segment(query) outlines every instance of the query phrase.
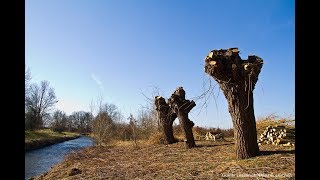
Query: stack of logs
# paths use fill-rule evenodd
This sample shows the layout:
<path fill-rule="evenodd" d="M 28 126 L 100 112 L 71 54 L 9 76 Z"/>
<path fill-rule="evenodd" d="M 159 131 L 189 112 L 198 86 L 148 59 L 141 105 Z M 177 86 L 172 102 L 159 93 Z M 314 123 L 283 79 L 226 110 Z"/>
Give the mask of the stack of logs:
<path fill-rule="evenodd" d="M 207 132 L 205 136 L 205 140 L 211 140 L 215 141 L 219 139 L 223 140 L 224 138 L 223 139 L 223 134 L 221 133 L 215 134 L 211 132 Z"/>
<path fill-rule="evenodd" d="M 281 126 L 277 125 L 279 126 L 270 126 L 266 127 L 266 130 L 261 134 L 259 139 L 258 140 L 258 145 L 267 144 L 277 145 L 288 146 L 294 146 L 295 144 L 295 130 L 294 128 L 290 129 L 289 128 L 285 128 L 285 126 Z"/>

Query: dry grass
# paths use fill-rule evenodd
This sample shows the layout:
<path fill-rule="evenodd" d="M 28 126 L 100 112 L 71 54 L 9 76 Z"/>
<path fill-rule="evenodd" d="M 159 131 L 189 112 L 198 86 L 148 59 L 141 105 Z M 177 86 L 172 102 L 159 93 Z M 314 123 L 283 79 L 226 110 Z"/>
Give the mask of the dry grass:
<path fill-rule="evenodd" d="M 49 172 L 35 178 L 38 179 L 240 179 L 295 179 L 295 147 L 289 147 L 270 145 L 263 145 L 259 147 L 261 155 L 256 157 L 242 160 L 237 160 L 235 156 L 234 142 L 233 138 L 226 138 L 226 141 L 196 141 L 197 147 L 190 149 L 186 149 L 184 142 L 180 142 L 168 145 L 163 145 L 163 136 L 159 133 L 155 133 L 150 139 L 145 141 L 141 140 L 137 141 L 138 147 L 135 147 L 133 141 L 113 141 L 109 146 L 93 147 L 86 148 L 80 151 L 67 156 L 63 162 L 53 167 Z M 281 125 L 285 124 L 288 127 L 295 128 L 291 125 L 287 125 L 290 119 L 278 119 L 271 116 L 257 121 L 257 126 L 258 134 L 262 133 L 267 126 Z M 185 138 L 179 133 L 175 133 L 175 137 L 181 141 Z"/>
<path fill-rule="evenodd" d="M 245 160 L 235 160 L 235 154 L 234 143 L 231 141 L 214 142 L 210 141 L 197 141 L 197 148 L 189 149 L 185 149 L 184 142 L 167 145 L 151 145 L 147 142 L 140 141 L 139 148 L 134 148 L 132 142 L 119 142 L 113 146 L 90 147 L 69 155 L 62 163 L 54 167 L 46 174 L 35 179 L 220 179 L 227 176 L 228 178 L 232 177 L 249 176 L 248 179 L 255 179 L 259 176 L 275 176 L 290 177 L 294 180 L 295 162 L 294 148 L 290 147 L 270 146 L 265 146 L 259 147 L 263 155 Z M 72 176 L 69 174 L 75 170 L 80 173 Z"/>
<path fill-rule="evenodd" d="M 157 133 L 152 134 L 148 140 L 143 143 L 143 144 L 154 145 L 161 145 L 166 144 L 166 143 L 163 133 L 159 132 L 155 132 Z M 174 137 L 176 141 L 177 142 L 181 142 L 185 139 L 183 135 L 181 134 L 176 133 L 175 132 Z"/>
<path fill-rule="evenodd" d="M 157 132 L 153 134 L 152 134 L 148 141 L 147 142 L 148 144 L 153 145 L 161 144 L 165 144 L 165 140 L 163 134 L 164 133 Z"/>

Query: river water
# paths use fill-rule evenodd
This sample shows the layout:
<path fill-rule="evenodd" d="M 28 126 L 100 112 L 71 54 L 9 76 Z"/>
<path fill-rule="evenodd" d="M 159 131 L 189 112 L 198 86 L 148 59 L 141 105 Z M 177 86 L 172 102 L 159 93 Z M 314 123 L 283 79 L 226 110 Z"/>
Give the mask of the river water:
<path fill-rule="evenodd" d="M 94 141 L 89 137 L 85 136 L 80 136 L 79 138 L 71 140 L 66 141 L 49 146 L 43 148 L 30 151 L 25 153 L 25 179 L 27 179 L 33 176 L 39 175 L 47 171 L 53 166 L 62 161 L 65 155 L 72 152 L 80 149 L 86 147 L 94 145 Z"/>

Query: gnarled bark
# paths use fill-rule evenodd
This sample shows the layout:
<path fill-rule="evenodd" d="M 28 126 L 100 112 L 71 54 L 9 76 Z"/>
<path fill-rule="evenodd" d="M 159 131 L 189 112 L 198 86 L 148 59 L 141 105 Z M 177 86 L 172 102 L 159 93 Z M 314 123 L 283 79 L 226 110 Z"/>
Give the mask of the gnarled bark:
<path fill-rule="evenodd" d="M 168 103 L 173 111 L 176 113 L 180 122 L 180 125 L 184 133 L 186 140 L 186 146 L 187 148 L 191 148 L 196 146 L 195 143 L 192 128 L 195 124 L 188 118 L 188 114 L 192 108 L 196 106 L 195 102 L 194 101 L 186 100 L 185 97 L 185 92 L 182 87 L 178 87 L 168 100 Z"/>
<path fill-rule="evenodd" d="M 257 142 L 257 138 L 256 123 L 254 114 L 253 99 L 253 91 L 262 67 L 263 62 L 261 58 L 257 56 L 248 56 L 248 60 L 242 60 L 239 54 L 238 48 L 230 48 L 226 49 L 214 50 L 209 53 L 205 60 L 205 72 L 211 76 L 217 81 L 225 96 L 228 102 L 229 111 L 232 118 L 236 143 L 236 155 L 238 159 L 243 159 L 255 156 L 259 154 L 259 148 Z"/>
<path fill-rule="evenodd" d="M 168 144 L 171 144 L 176 142 L 176 141 L 173 134 L 173 123 L 177 116 L 170 108 L 168 104 L 166 102 L 164 98 L 160 96 L 156 96 L 155 99 L 155 104 L 158 115 L 158 119 L 159 118 L 162 125 L 162 128 L 161 128 L 165 139 Z"/>

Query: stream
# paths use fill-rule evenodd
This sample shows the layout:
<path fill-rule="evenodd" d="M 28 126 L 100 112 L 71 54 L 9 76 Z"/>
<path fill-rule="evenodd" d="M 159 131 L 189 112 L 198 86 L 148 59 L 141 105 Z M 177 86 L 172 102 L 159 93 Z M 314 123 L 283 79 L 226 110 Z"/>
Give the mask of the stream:
<path fill-rule="evenodd" d="M 26 152 L 25 155 L 25 179 L 45 173 L 47 171 L 53 166 L 61 162 L 66 154 L 76 151 L 82 148 L 94 145 L 94 141 L 90 137 L 84 136 L 80 136 L 80 137 L 76 139 L 70 140 L 55 144 L 42 148 Z"/>

